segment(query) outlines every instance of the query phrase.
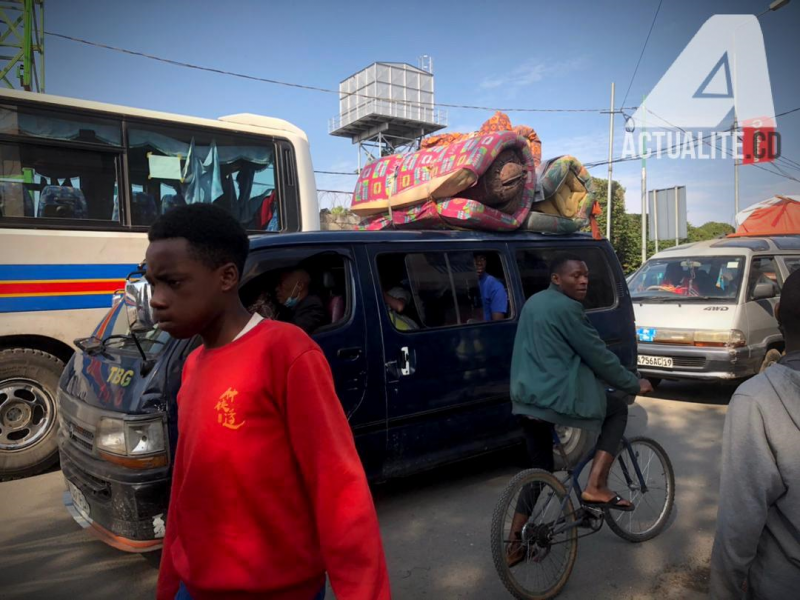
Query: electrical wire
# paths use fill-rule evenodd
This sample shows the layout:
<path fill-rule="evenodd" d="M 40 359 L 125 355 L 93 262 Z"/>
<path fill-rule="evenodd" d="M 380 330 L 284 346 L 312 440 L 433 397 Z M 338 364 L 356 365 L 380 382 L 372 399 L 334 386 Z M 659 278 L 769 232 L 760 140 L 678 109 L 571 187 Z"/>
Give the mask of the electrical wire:
<path fill-rule="evenodd" d="M 663 0 L 660 0 L 652 22 L 643 46 L 628 87 L 622 102 L 622 107 L 624 105 L 636 76 L 639 67 L 657 19 Z"/>
<path fill-rule="evenodd" d="M 398 104 L 406 106 L 430 109 L 436 107 L 495 112 L 566 113 L 589 113 L 608 114 L 607 109 L 590 109 L 498 107 L 445 103 L 427 104 L 405 100 L 398 100 L 354 92 L 347 92 L 315 86 L 278 80 L 229 71 L 161 57 L 154 55 L 53 32 L 47 31 L 46 35 L 94 47 L 101 48 L 181 67 L 265 83 L 337 95 L 342 99 L 350 96 Z M 639 107 L 622 107 L 618 110 L 634 110 Z"/>

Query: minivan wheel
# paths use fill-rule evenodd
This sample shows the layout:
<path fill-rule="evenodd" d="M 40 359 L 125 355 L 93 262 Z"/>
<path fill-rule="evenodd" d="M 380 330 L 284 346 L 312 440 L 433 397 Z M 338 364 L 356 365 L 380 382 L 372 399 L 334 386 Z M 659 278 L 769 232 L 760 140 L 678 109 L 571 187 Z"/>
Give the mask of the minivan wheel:
<path fill-rule="evenodd" d="M 767 351 L 767 352 L 760 368 L 759 373 L 762 373 L 768 368 L 777 362 L 782 358 L 782 354 L 779 350 L 775 349 L 771 349 Z"/>
<path fill-rule="evenodd" d="M 560 452 L 554 446 L 554 462 L 555 470 L 563 470 L 570 466 L 576 465 L 592 448 L 596 440 L 596 434 L 586 430 L 567 426 L 555 425 L 556 431 L 563 446 L 567 461 L 566 465 Z"/>
<path fill-rule="evenodd" d="M 53 355 L 38 350 L 26 348 L 12 348 L 0 351 L 0 480 L 32 475 L 42 472 L 54 464 L 58 459 L 57 436 L 57 413 L 56 392 L 64 363 Z"/>

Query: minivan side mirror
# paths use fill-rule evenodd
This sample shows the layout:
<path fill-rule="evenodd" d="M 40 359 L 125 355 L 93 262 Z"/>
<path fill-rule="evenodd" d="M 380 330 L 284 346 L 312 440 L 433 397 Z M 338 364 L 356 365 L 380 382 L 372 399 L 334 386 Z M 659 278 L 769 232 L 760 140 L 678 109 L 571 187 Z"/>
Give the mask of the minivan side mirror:
<path fill-rule="evenodd" d="M 148 282 L 142 278 L 138 280 L 128 281 L 125 288 L 125 308 L 130 329 L 133 333 L 151 331 L 155 326 L 155 321 L 150 304 L 151 294 L 151 288 Z"/>
<path fill-rule="evenodd" d="M 773 298 L 777 295 L 776 292 L 775 284 L 771 282 L 763 282 L 756 284 L 753 291 L 752 298 L 755 301 Z"/>

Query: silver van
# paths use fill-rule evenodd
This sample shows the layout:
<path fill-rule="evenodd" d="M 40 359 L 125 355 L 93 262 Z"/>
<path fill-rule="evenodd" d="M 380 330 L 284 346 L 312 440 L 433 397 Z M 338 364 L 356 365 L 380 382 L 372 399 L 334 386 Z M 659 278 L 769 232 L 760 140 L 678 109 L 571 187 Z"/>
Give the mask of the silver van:
<path fill-rule="evenodd" d="M 800 235 L 767 237 L 733 237 L 683 245 L 660 252 L 648 260 L 628 281 L 634 308 L 637 329 L 639 370 L 657 385 L 662 379 L 683 380 L 739 380 L 760 372 L 779 359 L 785 345 L 774 314 L 783 283 L 789 274 L 800 267 Z"/>

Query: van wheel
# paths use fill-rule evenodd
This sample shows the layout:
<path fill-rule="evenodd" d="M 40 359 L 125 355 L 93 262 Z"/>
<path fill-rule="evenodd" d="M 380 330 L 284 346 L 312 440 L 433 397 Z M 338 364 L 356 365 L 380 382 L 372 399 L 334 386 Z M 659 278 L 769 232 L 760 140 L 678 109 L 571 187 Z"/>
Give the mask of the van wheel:
<path fill-rule="evenodd" d="M 13 348 L 0 351 L 0 480 L 27 476 L 43 472 L 58 460 L 57 435 L 57 410 L 56 393 L 64 363 L 53 355 L 38 350 L 26 348 Z"/>
<path fill-rule="evenodd" d="M 570 466 L 576 465 L 592 448 L 595 443 L 597 435 L 592 432 L 582 429 L 571 427 L 556 425 L 556 431 L 564 448 L 568 464 L 565 464 L 562 456 L 558 449 L 554 447 L 554 462 L 555 470 L 563 470 Z"/>
<path fill-rule="evenodd" d="M 759 373 L 762 373 L 768 368 L 777 362 L 782 358 L 782 354 L 779 350 L 775 349 L 771 349 L 767 351 L 767 352 L 760 368 Z"/>

